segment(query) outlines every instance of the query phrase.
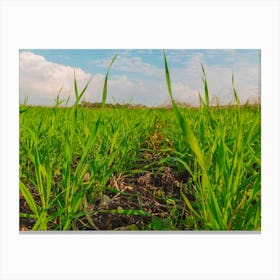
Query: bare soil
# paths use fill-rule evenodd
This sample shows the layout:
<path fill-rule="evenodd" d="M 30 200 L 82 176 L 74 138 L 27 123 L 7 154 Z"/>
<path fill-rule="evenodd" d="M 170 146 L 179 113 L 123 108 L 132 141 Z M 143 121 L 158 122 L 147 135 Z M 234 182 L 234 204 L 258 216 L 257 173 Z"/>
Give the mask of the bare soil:
<path fill-rule="evenodd" d="M 184 204 L 181 200 L 180 192 L 182 186 L 182 182 L 187 181 L 188 175 L 185 173 L 179 174 L 175 174 L 170 167 L 164 167 L 155 173 L 148 171 L 133 175 L 133 176 L 117 178 L 113 177 L 110 181 L 108 187 L 103 193 L 102 198 L 96 201 L 96 203 L 87 205 L 89 215 L 80 217 L 72 226 L 72 230 L 148 230 L 152 228 L 148 226 L 155 217 L 159 219 L 168 219 L 171 214 L 170 212 L 173 208 L 167 203 L 168 199 L 176 201 L 176 206 L 178 211 L 182 213 L 186 211 L 180 211 L 180 204 L 183 209 Z M 20 217 L 20 230 L 31 230 L 35 222 L 34 219 Z M 141 210 L 151 214 L 147 216 L 143 215 L 111 213 L 115 210 Z M 20 213 L 31 213 L 29 207 L 22 196 L 20 196 Z M 28 186 L 36 202 L 40 205 L 40 197 L 36 189 Z M 195 199 L 193 195 L 187 193 L 189 200 L 194 201 Z"/>

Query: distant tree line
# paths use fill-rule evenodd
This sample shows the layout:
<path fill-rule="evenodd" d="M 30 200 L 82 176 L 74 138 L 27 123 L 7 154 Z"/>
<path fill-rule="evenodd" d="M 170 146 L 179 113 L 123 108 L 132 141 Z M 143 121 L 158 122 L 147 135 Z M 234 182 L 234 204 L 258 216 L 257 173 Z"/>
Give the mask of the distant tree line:
<path fill-rule="evenodd" d="M 107 103 L 106 105 L 105 103 L 105 108 L 121 109 L 122 108 L 131 109 L 136 108 L 134 109 L 143 108 L 148 108 L 147 106 L 139 104 L 134 105 L 129 103 L 122 104 L 116 103 L 115 104 Z M 94 102 L 94 103 L 87 101 L 82 101 L 79 106 L 85 108 L 102 108 L 102 103 L 100 102 Z"/>

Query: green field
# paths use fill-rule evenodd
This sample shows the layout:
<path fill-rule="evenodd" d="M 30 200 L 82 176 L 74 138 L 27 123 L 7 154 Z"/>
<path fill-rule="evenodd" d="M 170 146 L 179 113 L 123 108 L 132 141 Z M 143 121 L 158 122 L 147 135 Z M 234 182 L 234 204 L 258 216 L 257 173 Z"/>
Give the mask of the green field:
<path fill-rule="evenodd" d="M 236 100 L 236 106 L 211 107 L 209 103 L 206 76 L 202 67 L 205 91 L 200 108 L 178 108 L 173 98 L 167 63 L 165 59 L 167 85 L 169 90 L 172 108 L 105 108 L 108 72 L 105 80 L 102 103 L 104 108 L 95 109 L 82 107 L 78 105 L 86 87 L 80 93 L 74 77 L 76 101 L 72 108 L 60 107 L 59 98 L 53 108 L 20 105 L 20 230 L 261 230 L 261 106 L 241 106 L 233 84 L 233 94 Z"/>

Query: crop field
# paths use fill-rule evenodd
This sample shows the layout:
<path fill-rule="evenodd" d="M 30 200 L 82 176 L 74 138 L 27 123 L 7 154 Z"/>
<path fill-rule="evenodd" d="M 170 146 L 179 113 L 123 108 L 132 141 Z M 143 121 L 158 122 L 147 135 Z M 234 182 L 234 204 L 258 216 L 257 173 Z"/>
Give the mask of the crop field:
<path fill-rule="evenodd" d="M 164 52 L 166 80 L 172 106 L 171 108 L 110 108 L 106 107 L 108 73 L 116 57 L 112 60 L 104 82 L 102 108 L 87 108 L 79 105 L 88 83 L 80 92 L 74 75 L 74 82 L 76 101 L 72 107 L 61 107 L 59 96 L 53 107 L 36 107 L 20 105 L 20 156 L 20 202 L 20 230 L 205 230 L 261 230 L 261 106 L 240 105 L 232 77 L 233 92 L 236 102 L 235 106 L 210 106 L 206 76 L 203 66 L 202 71 L 204 90 L 200 108 L 189 108 L 178 106 L 173 99 L 172 89 L 166 56 Z"/>

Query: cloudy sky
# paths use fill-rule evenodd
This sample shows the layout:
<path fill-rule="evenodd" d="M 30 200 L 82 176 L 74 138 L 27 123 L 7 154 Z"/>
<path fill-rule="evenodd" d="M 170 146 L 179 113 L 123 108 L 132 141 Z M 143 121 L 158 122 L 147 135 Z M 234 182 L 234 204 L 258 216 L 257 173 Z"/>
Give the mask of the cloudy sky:
<path fill-rule="evenodd" d="M 56 95 L 62 86 L 61 98 L 67 98 L 70 94 L 70 100 L 74 101 L 74 93 L 73 78 L 75 70 L 80 91 L 92 75 L 93 78 L 84 96 L 84 100 L 92 102 L 101 102 L 104 78 L 112 58 L 118 52 L 118 56 L 109 74 L 107 103 L 124 103 L 143 104 L 149 106 L 156 106 L 169 103 L 169 98 L 165 78 L 163 54 L 162 50 L 147 49 L 143 50 L 60 50 L 46 50 L 31 49 L 19 51 L 19 71 L 20 75 L 19 86 L 20 102 L 24 102 L 24 97 L 28 95 L 28 103 L 34 105 L 53 105 Z M 233 95 L 230 76 L 234 73 L 235 83 L 241 102 L 248 100 L 255 103 L 260 97 L 260 89 L 261 55 L 260 50 L 179 50 L 166 50 L 174 98 L 179 101 L 195 106 L 199 105 L 199 92 L 203 94 L 203 87 L 201 73 L 201 62 L 206 71 L 210 95 L 214 104 L 217 97 L 222 105 L 233 102 Z"/>

